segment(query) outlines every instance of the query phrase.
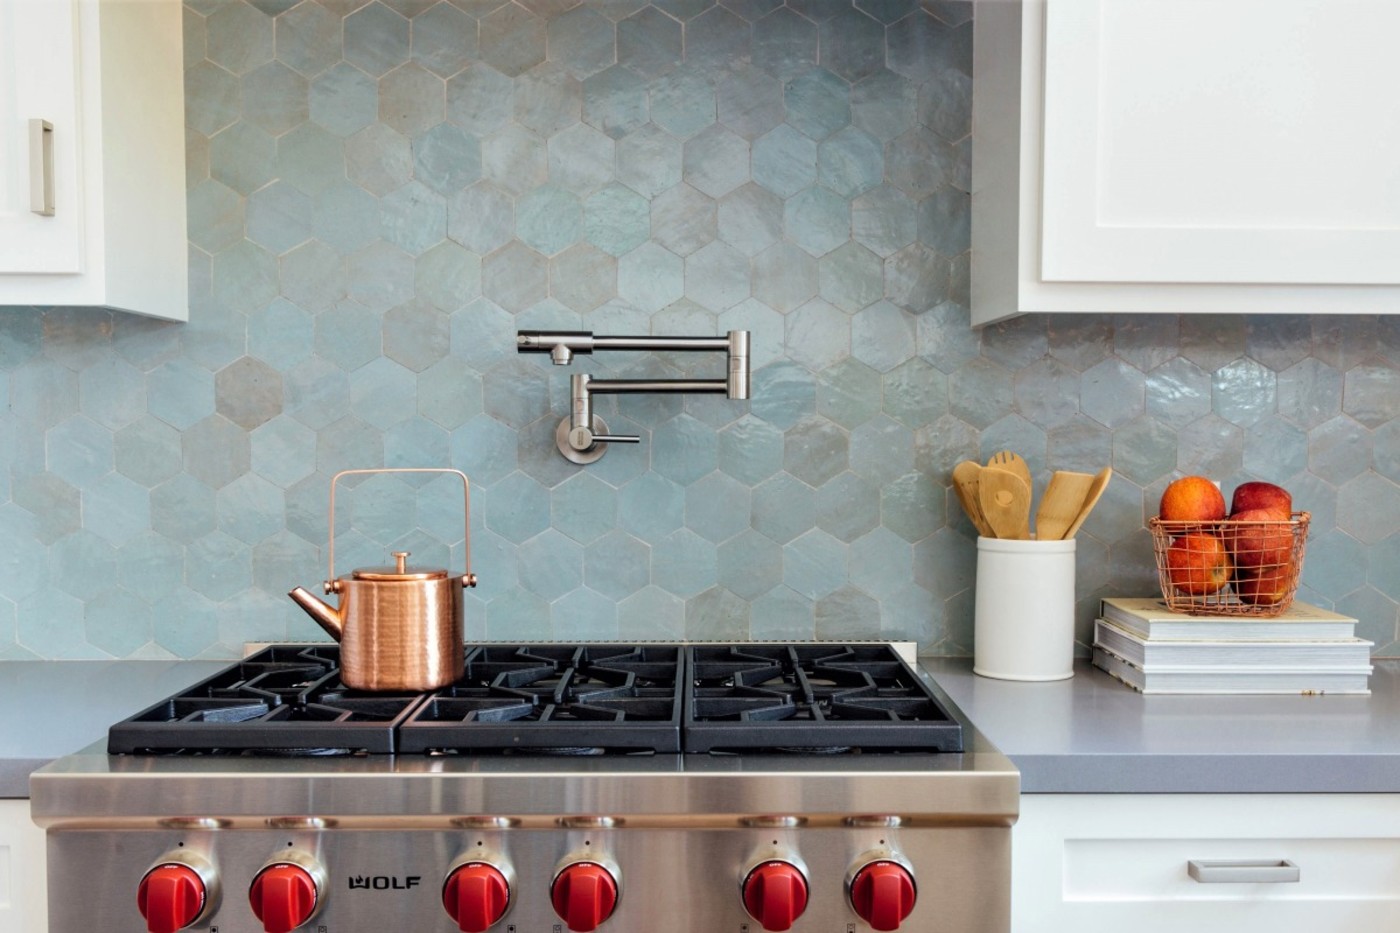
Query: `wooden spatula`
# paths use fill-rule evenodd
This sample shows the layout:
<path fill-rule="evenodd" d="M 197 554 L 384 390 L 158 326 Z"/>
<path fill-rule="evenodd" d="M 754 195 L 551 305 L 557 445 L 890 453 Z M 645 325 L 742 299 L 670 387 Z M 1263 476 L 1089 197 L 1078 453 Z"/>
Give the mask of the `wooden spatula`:
<path fill-rule="evenodd" d="M 979 534 L 984 537 L 994 537 L 994 533 L 982 514 L 979 497 L 979 479 L 983 469 L 978 463 L 970 461 L 962 461 L 955 466 L 952 473 L 953 486 L 960 503 Z"/>
<path fill-rule="evenodd" d="M 984 517 L 997 537 L 1005 539 L 1029 539 L 1029 519 L 1031 500 L 1030 488 L 1017 474 L 997 467 L 983 468 L 979 481 L 979 499 Z"/>
<path fill-rule="evenodd" d="M 1043 493 L 1036 515 L 1035 531 L 1037 540 L 1060 540 L 1078 517 L 1095 478 L 1093 474 L 1065 471 L 1054 471 Z"/>
<path fill-rule="evenodd" d="M 1004 450 L 996 453 L 989 459 L 987 466 L 1003 469 L 1016 475 L 1033 491 L 1033 482 L 1029 466 L 1023 458 L 1011 450 Z"/>
<path fill-rule="evenodd" d="M 1066 540 L 1074 537 L 1098 501 L 1113 475 L 1111 467 L 1106 467 L 1095 476 L 1090 488 L 1085 496 L 1083 504 L 1078 515 L 1063 535 Z"/>

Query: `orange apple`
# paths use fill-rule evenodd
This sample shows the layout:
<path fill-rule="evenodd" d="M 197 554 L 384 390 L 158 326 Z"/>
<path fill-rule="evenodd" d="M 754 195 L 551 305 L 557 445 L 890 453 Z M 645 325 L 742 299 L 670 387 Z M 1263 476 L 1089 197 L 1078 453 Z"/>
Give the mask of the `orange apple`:
<path fill-rule="evenodd" d="M 1267 569 L 1260 572 L 1237 572 L 1233 585 L 1234 590 L 1241 600 L 1252 605 L 1274 606 L 1282 602 L 1289 596 L 1290 582 L 1290 571 L 1288 566 Z"/>
<path fill-rule="evenodd" d="M 1231 577 L 1232 567 L 1228 553 L 1222 540 L 1214 535 L 1202 533 L 1190 533 L 1174 539 L 1167 551 L 1167 562 L 1170 582 L 1181 593 L 1194 596 L 1214 594 L 1224 587 Z"/>
<path fill-rule="evenodd" d="M 1291 516 L 1292 504 L 1291 494 L 1283 488 L 1271 483 L 1260 481 L 1250 481 L 1239 485 L 1233 492 L 1230 511 L 1232 515 L 1246 511 L 1262 509 L 1281 510 Z"/>
<path fill-rule="evenodd" d="M 1235 565 L 1246 570 L 1258 571 L 1287 566 L 1292 559 L 1293 531 L 1290 522 L 1291 513 L 1285 508 L 1244 510 L 1233 514 L 1220 527 L 1222 537 Z"/>
<path fill-rule="evenodd" d="M 1164 490 L 1159 506 L 1159 518 L 1164 521 L 1178 521 L 1207 523 L 1223 519 L 1226 514 L 1224 498 L 1218 487 L 1209 479 L 1201 476 L 1185 476 L 1174 481 Z"/>

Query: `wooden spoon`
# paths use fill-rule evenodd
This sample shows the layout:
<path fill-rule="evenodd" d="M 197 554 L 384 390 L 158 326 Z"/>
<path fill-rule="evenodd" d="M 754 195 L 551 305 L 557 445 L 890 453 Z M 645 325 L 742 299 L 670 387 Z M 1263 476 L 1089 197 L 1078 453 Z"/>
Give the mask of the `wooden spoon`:
<path fill-rule="evenodd" d="M 979 479 L 983 469 L 978 463 L 971 461 L 962 461 L 955 466 L 952 473 L 953 486 L 960 503 L 979 534 L 984 537 L 994 537 L 994 533 L 982 514 L 979 497 Z"/>
<path fill-rule="evenodd" d="M 1058 540 L 1064 537 L 1067 530 L 1074 522 L 1081 511 L 1095 478 L 1093 474 L 1065 471 L 1055 471 L 1047 484 L 1037 511 L 1035 528 L 1037 540 Z"/>
<path fill-rule="evenodd" d="M 1070 539 L 1074 537 L 1098 501 L 1110 481 L 1112 474 L 1112 467 L 1106 467 L 1095 476 L 1077 517 L 1064 534 L 1064 539 Z"/>
<path fill-rule="evenodd" d="M 999 539 L 1028 539 L 1031 498 L 1030 488 L 1017 474 L 997 467 L 983 468 L 979 481 L 979 499 L 984 517 Z"/>
<path fill-rule="evenodd" d="M 989 460 L 987 466 L 1000 468 L 1013 473 L 1023 480 L 1029 489 L 1033 490 L 1033 482 L 1029 466 L 1021 456 L 1009 450 L 996 452 Z"/>

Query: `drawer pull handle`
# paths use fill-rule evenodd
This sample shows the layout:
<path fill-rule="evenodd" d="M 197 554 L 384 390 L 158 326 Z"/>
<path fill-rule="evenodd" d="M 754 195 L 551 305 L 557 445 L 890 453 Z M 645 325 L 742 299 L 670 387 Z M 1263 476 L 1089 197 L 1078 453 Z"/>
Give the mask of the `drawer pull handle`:
<path fill-rule="evenodd" d="M 1300 867 L 1288 860 L 1246 860 L 1189 860 L 1187 866 L 1190 877 L 1200 883 L 1300 883 Z"/>

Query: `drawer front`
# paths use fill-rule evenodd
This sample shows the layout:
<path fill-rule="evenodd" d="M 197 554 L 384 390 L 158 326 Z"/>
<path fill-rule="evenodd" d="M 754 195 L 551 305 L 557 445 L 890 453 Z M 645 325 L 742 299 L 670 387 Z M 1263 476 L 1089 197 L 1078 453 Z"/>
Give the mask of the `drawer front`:
<path fill-rule="evenodd" d="M 30 820 L 28 799 L 0 799 L 0 930 L 17 933 L 37 933 L 47 928 L 47 908 L 45 888 L 45 833 Z"/>
<path fill-rule="evenodd" d="M 1131 929 L 1136 933 L 1239 931 L 1346 931 L 1400 928 L 1400 813 L 1396 799 L 1386 795 L 1310 796 L 1039 796 L 1025 797 L 1013 844 L 1013 920 L 1017 933 L 1073 929 L 1077 932 Z"/>

